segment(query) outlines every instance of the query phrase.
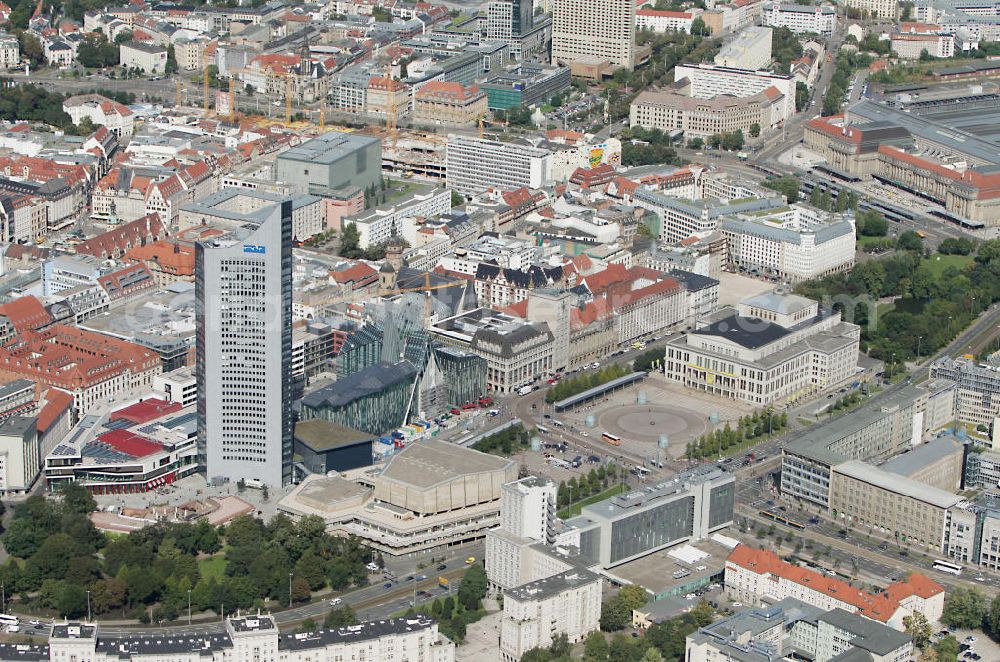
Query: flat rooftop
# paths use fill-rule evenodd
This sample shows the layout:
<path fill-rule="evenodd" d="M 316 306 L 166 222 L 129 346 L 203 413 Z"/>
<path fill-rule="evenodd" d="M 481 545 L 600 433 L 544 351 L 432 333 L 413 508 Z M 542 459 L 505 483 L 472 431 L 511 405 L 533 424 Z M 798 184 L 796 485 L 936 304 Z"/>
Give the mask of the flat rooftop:
<path fill-rule="evenodd" d="M 382 142 L 377 138 L 360 134 L 331 131 L 323 135 L 305 142 L 282 153 L 277 159 L 281 160 L 302 161 L 324 165 L 332 165 L 360 150 Z"/>
<path fill-rule="evenodd" d="M 840 474 L 885 490 L 893 492 L 939 508 L 948 508 L 956 505 L 963 501 L 962 497 L 908 478 L 887 471 L 875 466 L 859 460 L 850 460 L 835 466 L 832 470 Z"/>
<path fill-rule="evenodd" d="M 296 423 L 294 431 L 295 440 L 303 443 L 315 451 L 324 451 L 354 445 L 360 443 L 370 443 L 375 436 L 331 421 L 320 419 L 309 419 Z"/>
<path fill-rule="evenodd" d="M 427 488 L 469 475 L 481 473 L 505 470 L 515 462 L 511 459 L 488 454 L 433 439 L 427 439 L 408 446 L 390 459 L 380 477 L 390 479 L 418 487 Z"/>

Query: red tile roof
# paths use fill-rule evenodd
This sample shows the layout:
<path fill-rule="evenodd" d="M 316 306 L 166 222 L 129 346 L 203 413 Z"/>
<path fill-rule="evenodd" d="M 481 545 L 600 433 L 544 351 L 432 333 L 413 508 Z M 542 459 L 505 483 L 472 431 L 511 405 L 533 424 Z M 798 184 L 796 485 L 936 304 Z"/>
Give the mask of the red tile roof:
<path fill-rule="evenodd" d="M 378 275 L 376 270 L 372 267 L 359 261 L 346 269 L 339 271 L 330 271 L 330 277 L 339 284 L 354 283 L 362 283 L 367 280 L 374 280 Z"/>
<path fill-rule="evenodd" d="M 161 240 L 132 248 L 122 257 L 127 262 L 140 262 L 148 265 L 153 264 L 153 270 L 181 278 L 194 277 L 195 261 L 194 245 L 182 243 L 176 241 Z"/>
<path fill-rule="evenodd" d="M 166 230 L 158 215 L 154 213 L 142 217 L 97 236 L 84 241 L 76 246 L 76 252 L 80 254 L 87 254 L 104 259 L 115 257 L 122 255 L 132 248 L 166 237 Z"/>
<path fill-rule="evenodd" d="M 41 408 L 36 418 L 36 427 L 40 435 L 46 432 L 53 423 L 63 414 L 72 407 L 73 401 L 73 397 L 69 394 L 65 392 L 54 388 L 50 388 L 46 392 L 43 398 L 45 403 Z"/>
<path fill-rule="evenodd" d="M 5 315 L 9 320 L 18 334 L 31 330 L 36 330 L 53 322 L 51 316 L 38 298 L 29 295 L 21 297 L 0 306 L 0 314 Z"/>
<path fill-rule="evenodd" d="M 467 100 L 473 97 L 480 95 L 480 89 L 476 86 L 463 86 L 460 82 L 438 81 L 431 81 L 420 88 L 416 94 L 416 99 L 421 99 L 432 97 L 461 101 Z"/>
<path fill-rule="evenodd" d="M 890 584 L 884 592 L 874 594 L 859 590 L 840 580 L 784 561 L 770 550 L 760 550 L 741 544 L 732 551 L 727 561 L 758 574 L 767 575 L 785 579 L 853 606 L 863 615 L 874 620 L 888 622 L 898 610 L 901 601 L 913 595 L 926 599 L 942 593 L 944 589 L 940 584 L 918 573 L 914 573 L 905 580 Z"/>
<path fill-rule="evenodd" d="M 652 16 L 670 18 L 678 18 L 683 19 L 692 18 L 692 14 L 689 12 L 683 12 L 663 10 L 658 10 L 646 8 L 636 11 L 636 16 Z"/>

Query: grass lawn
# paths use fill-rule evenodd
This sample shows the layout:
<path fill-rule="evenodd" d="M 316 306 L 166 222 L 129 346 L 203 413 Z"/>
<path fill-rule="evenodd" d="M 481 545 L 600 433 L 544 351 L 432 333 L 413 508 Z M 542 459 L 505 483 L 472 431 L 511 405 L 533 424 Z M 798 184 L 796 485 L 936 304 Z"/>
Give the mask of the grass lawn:
<path fill-rule="evenodd" d="M 628 487 L 619 483 L 563 509 L 557 512 L 557 516 L 562 519 L 567 519 L 579 515 L 583 507 L 606 499 L 626 491 Z"/>
<path fill-rule="evenodd" d="M 227 564 L 225 557 L 221 552 L 213 556 L 201 559 L 198 562 L 199 570 L 202 577 L 207 580 L 214 577 L 217 580 L 221 580 L 224 576 Z"/>
<path fill-rule="evenodd" d="M 924 262 L 932 272 L 935 278 L 939 278 L 947 268 L 953 266 L 960 271 L 964 270 L 967 266 L 973 262 L 973 256 L 951 255 L 945 255 L 935 254 Z"/>

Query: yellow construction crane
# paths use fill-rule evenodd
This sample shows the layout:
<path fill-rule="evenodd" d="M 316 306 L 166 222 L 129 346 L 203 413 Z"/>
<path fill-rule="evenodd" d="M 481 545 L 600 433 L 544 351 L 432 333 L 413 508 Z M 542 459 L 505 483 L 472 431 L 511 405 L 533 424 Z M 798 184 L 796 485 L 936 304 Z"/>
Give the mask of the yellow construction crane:
<path fill-rule="evenodd" d="M 325 104 L 320 104 L 319 111 L 319 128 L 325 128 Z"/>
<path fill-rule="evenodd" d="M 293 88 L 291 75 L 286 72 L 285 77 L 286 84 L 285 89 L 285 119 L 286 123 L 290 124 L 292 120 L 292 92 Z"/>
<path fill-rule="evenodd" d="M 235 94 L 235 77 L 230 77 L 229 84 L 229 117 L 230 121 L 234 121 L 237 116 L 237 112 Z"/>

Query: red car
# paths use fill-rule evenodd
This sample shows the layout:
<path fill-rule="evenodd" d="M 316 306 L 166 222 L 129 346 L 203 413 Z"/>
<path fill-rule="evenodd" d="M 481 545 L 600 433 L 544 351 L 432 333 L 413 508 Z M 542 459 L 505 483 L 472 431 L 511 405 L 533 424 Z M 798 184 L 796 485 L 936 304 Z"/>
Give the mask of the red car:
<path fill-rule="evenodd" d="M 460 409 L 456 408 L 453 407 L 449 412 L 453 415 L 459 415 L 462 413 Z"/>
<path fill-rule="evenodd" d="M 467 403 L 463 405 L 462 404 L 461 410 L 467 410 L 474 409 L 478 406 L 474 403 Z"/>

